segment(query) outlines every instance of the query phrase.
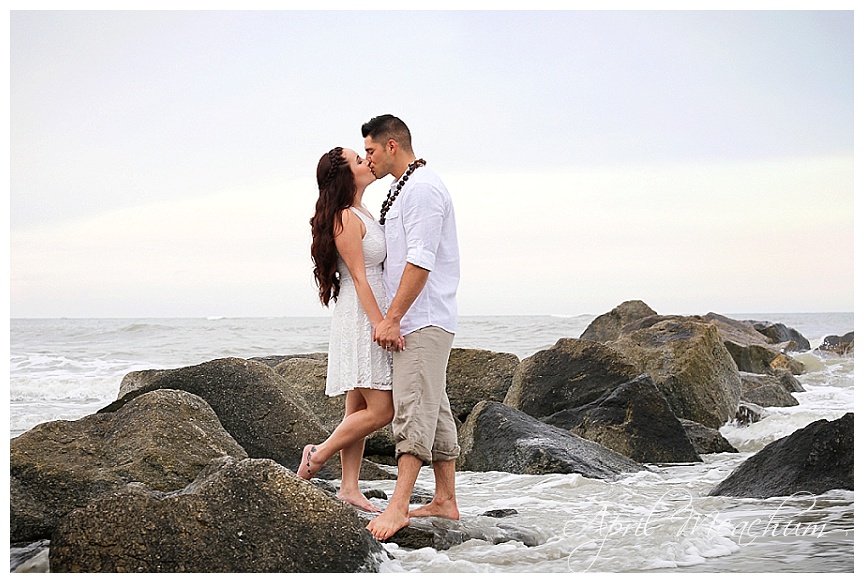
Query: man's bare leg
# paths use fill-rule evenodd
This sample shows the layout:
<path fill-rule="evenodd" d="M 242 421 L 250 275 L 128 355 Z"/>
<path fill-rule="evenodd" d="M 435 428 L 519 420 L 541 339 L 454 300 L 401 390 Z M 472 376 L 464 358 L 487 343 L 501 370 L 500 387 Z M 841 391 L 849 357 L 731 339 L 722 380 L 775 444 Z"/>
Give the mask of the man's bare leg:
<path fill-rule="evenodd" d="M 371 521 L 366 528 L 379 540 L 383 541 L 393 536 L 397 532 L 410 524 L 409 508 L 410 499 L 423 462 L 415 456 L 410 454 L 402 454 L 398 461 L 398 473 L 395 488 L 387 507 L 382 513 Z"/>
<path fill-rule="evenodd" d="M 442 517 L 455 520 L 459 519 L 459 513 L 456 499 L 455 484 L 455 459 L 445 461 L 436 461 L 432 463 L 435 480 L 435 495 L 430 503 L 409 512 L 409 517 L 422 517 L 431 516 Z"/>

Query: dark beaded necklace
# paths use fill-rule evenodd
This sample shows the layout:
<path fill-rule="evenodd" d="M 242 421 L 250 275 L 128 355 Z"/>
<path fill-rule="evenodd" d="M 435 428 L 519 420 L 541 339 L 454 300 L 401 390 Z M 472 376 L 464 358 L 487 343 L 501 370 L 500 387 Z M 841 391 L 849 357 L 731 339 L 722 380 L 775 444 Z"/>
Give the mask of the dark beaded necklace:
<path fill-rule="evenodd" d="M 379 223 L 383 225 L 385 224 L 385 218 L 393 203 L 400 193 L 402 188 L 416 168 L 421 166 L 425 166 L 426 162 L 424 159 L 417 159 L 409 165 L 406 171 L 400 179 L 395 188 L 389 195 L 382 205 Z"/>

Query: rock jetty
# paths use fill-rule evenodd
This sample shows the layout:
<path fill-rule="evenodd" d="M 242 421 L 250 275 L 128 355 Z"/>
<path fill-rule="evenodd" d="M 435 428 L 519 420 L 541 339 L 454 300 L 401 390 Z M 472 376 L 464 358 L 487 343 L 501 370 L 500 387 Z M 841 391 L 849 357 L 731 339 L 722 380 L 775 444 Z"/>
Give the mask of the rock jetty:
<path fill-rule="evenodd" d="M 364 528 L 371 516 L 336 499 L 333 481 L 340 476 L 338 455 L 310 482 L 294 475 L 304 444 L 323 441 L 342 419 L 344 401 L 325 397 L 326 353 L 224 358 L 176 369 L 134 371 L 122 380 L 116 402 L 80 420 L 46 422 L 10 441 L 10 532 L 25 570 L 32 570 L 48 549 L 50 569 L 57 572 L 375 572 L 388 554 Z M 660 315 L 640 300 L 631 300 L 596 318 L 579 338 L 567 338 L 520 361 L 516 355 L 471 349 L 453 349 L 446 381 L 462 448 L 457 469 L 533 474 L 578 473 L 589 478 L 612 481 L 659 463 L 699 463 L 705 454 L 736 451 L 718 430 L 728 423 L 753 423 L 776 407 L 794 406 L 803 387 L 794 376 L 805 369 L 794 354 L 810 348 L 805 338 L 781 323 L 738 321 L 712 312 L 703 316 Z M 852 413 L 834 421 L 819 420 L 753 455 L 711 491 L 712 495 L 758 497 L 853 488 Z M 463 516 L 461 520 L 417 519 L 390 540 L 401 546 L 444 549 L 475 538 L 494 544 L 515 540 L 529 547 L 543 543 L 545 536 L 513 521 L 516 509 L 494 509 L 482 516 Z M 393 479 L 393 436 L 388 426 L 369 437 L 361 479 Z M 849 356 L 854 349 L 852 335 L 827 337 L 818 350 Z"/>

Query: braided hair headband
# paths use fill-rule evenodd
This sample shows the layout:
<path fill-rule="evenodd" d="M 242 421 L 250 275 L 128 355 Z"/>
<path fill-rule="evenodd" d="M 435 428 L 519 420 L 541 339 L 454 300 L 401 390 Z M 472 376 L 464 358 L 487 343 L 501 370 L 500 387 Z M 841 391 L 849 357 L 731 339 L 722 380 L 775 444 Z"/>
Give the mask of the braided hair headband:
<path fill-rule="evenodd" d="M 342 156 L 343 151 L 342 147 L 335 147 L 328 152 L 329 161 L 331 166 L 319 189 L 323 190 L 327 188 L 335 176 L 338 169 L 343 163 L 347 163 Z"/>

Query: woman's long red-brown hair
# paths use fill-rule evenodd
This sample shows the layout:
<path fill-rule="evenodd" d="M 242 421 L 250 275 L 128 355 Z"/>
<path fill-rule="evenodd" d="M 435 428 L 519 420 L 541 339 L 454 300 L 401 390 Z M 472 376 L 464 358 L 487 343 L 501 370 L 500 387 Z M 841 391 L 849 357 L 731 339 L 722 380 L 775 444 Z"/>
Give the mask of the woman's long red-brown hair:
<path fill-rule="evenodd" d="M 343 156 L 343 148 L 337 147 L 323 155 L 319 161 L 316 174 L 319 190 L 319 196 L 316 204 L 315 213 L 310 222 L 312 229 L 312 238 L 311 253 L 314 267 L 313 273 L 318 289 L 319 299 L 325 307 L 331 300 L 336 301 L 340 290 L 340 278 L 337 272 L 337 253 L 334 236 L 342 229 L 341 212 L 352 205 L 356 189 L 352 173 L 348 162 Z"/>

